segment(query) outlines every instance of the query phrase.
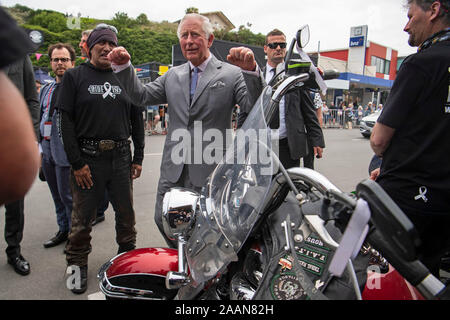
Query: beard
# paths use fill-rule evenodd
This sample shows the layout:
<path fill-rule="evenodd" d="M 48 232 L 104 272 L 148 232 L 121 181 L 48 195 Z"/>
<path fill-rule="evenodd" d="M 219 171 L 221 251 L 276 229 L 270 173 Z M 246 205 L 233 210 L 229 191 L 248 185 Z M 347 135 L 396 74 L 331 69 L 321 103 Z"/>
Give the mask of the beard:
<path fill-rule="evenodd" d="M 415 38 L 413 34 L 411 34 L 409 35 L 408 44 L 412 47 L 416 47 L 420 44 L 416 44 L 416 42 Z"/>

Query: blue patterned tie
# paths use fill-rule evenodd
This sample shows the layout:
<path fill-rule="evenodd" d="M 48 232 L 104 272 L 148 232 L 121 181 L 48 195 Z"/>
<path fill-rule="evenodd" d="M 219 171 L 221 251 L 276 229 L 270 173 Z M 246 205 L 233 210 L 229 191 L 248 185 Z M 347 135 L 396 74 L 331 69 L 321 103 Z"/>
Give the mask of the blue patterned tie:
<path fill-rule="evenodd" d="M 192 103 L 192 101 L 196 90 L 198 79 L 199 71 L 200 71 L 198 67 L 195 67 L 193 70 L 192 76 L 191 78 L 191 82 L 190 97 Z"/>

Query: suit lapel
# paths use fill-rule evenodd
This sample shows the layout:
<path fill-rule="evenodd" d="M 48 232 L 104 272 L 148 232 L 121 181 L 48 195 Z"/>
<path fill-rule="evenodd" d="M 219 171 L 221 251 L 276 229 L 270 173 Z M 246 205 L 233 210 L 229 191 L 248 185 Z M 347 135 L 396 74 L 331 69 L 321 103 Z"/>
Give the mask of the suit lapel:
<path fill-rule="evenodd" d="M 190 67 L 189 63 L 186 63 L 181 70 L 179 74 L 179 79 L 185 100 L 187 106 L 188 105 L 189 107 L 190 101 Z"/>
<path fill-rule="evenodd" d="M 194 105 L 200 96 L 210 83 L 217 75 L 217 70 L 221 68 L 222 67 L 222 63 L 213 56 L 212 57 L 205 70 L 201 76 L 199 80 L 195 94 L 193 98 L 192 105 Z"/>

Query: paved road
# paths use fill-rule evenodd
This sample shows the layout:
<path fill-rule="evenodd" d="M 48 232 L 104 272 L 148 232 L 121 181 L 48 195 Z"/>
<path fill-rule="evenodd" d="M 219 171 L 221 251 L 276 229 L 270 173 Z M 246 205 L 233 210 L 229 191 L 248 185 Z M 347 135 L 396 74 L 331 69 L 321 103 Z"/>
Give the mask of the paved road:
<path fill-rule="evenodd" d="M 65 258 L 62 245 L 54 248 L 44 249 L 42 244 L 52 236 L 57 230 L 53 204 L 49 190 L 46 183 L 36 180 L 25 200 L 25 223 L 24 238 L 22 244 L 22 253 L 31 263 L 31 274 L 26 277 L 18 276 L 7 263 L 4 252 L 6 245 L 4 241 L 0 239 L 0 300 L 85 300 L 92 295 L 99 292 L 96 274 L 101 265 L 115 255 L 117 251 L 117 246 L 115 242 L 114 215 L 112 208 L 107 209 L 106 221 L 94 227 L 92 234 L 92 252 L 89 256 L 89 280 L 87 293 L 79 296 L 73 295 L 65 286 Z M 324 175 L 339 188 L 344 191 L 353 191 L 358 182 L 368 177 L 367 169 L 372 153 L 367 139 L 362 138 L 358 130 L 324 129 L 327 147 L 324 154 L 324 159 L 316 160 L 316 170 Z M 137 242 L 137 247 L 153 247 L 164 246 L 164 242 L 153 222 L 153 211 L 161 158 L 161 154 L 165 136 L 148 136 L 146 140 L 145 158 L 143 175 L 134 185 L 134 197 L 138 235 Z M 0 230 L 4 230 L 4 219 L 0 219 Z M 5 212 L 3 206 L 0 210 L 0 216 Z"/>

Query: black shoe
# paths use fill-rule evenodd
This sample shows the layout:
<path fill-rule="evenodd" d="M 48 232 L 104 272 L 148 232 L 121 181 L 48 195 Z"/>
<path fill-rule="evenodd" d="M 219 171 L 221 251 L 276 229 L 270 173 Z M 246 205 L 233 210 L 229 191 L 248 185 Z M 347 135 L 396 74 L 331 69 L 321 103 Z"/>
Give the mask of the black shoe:
<path fill-rule="evenodd" d="M 82 294 L 86 292 L 87 288 L 88 277 L 87 274 L 87 266 L 80 267 L 76 266 L 72 266 L 72 268 L 77 268 L 74 270 L 72 270 L 72 275 L 76 274 L 78 268 L 79 272 L 80 279 L 75 279 L 71 284 L 75 287 L 71 288 L 68 288 L 75 294 Z"/>
<path fill-rule="evenodd" d="M 19 275 L 25 276 L 29 274 L 30 272 L 30 265 L 25 259 L 22 255 L 19 256 L 13 259 L 8 258 L 8 264 L 12 265 L 16 273 L 21 274 Z"/>
<path fill-rule="evenodd" d="M 95 225 L 104 221 L 105 221 L 105 216 L 103 215 L 99 216 L 97 216 L 94 221 L 93 220 L 92 226 L 96 226 Z"/>
<path fill-rule="evenodd" d="M 68 232 L 64 232 L 58 231 L 55 236 L 43 244 L 43 245 L 45 248 L 49 248 L 54 247 L 64 242 L 68 239 Z"/>

